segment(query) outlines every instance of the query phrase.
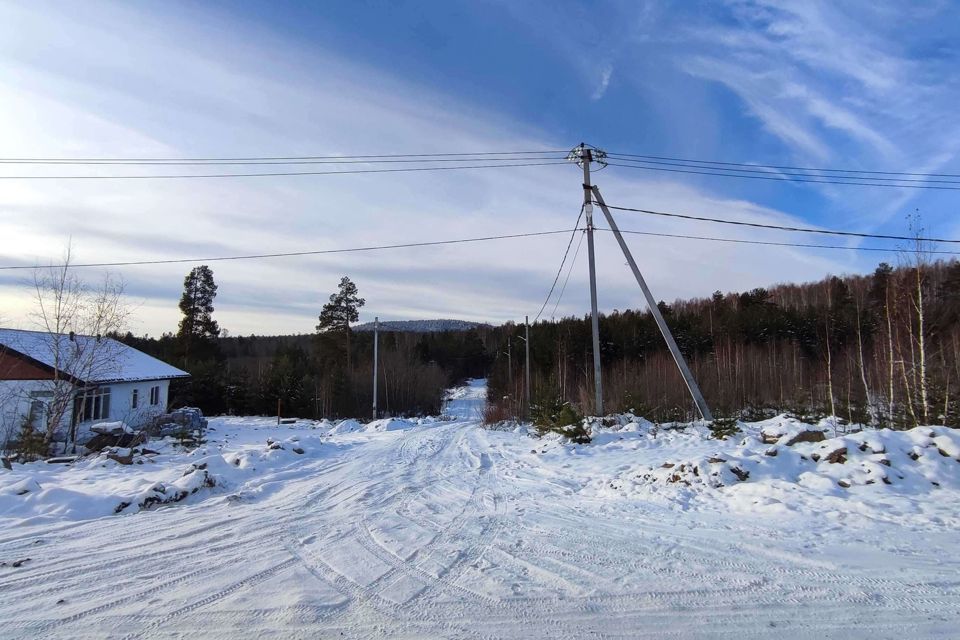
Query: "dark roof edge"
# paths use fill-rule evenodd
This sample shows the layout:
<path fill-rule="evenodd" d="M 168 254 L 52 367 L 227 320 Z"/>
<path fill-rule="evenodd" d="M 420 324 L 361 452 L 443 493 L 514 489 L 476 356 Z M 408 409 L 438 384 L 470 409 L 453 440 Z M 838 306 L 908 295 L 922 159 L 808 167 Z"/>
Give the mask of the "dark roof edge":
<path fill-rule="evenodd" d="M 164 380 L 182 379 L 192 377 L 192 375 L 188 373 L 183 373 L 185 374 L 158 376 L 122 378 L 117 378 L 97 380 L 92 381 L 87 384 L 111 384 L 131 382 L 157 381 Z"/>
<path fill-rule="evenodd" d="M 55 368 L 24 353 L 8 345 L 0 344 L 0 353 L 7 353 L 43 370 L 48 371 L 53 376 L 56 372 Z M 84 381 L 72 375 L 61 370 L 60 373 L 62 377 L 74 384 L 84 384 Z"/>

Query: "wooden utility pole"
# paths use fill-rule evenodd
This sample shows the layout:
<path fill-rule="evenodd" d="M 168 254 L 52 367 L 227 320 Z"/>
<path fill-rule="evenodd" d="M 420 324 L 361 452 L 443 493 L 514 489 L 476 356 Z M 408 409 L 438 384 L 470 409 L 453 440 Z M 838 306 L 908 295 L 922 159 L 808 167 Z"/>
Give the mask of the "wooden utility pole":
<path fill-rule="evenodd" d="M 525 397 L 525 416 L 528 420 L 530 417 L 531 389 L 530 364 L 529 320 L 529 316 L 525 316 Z"/>
<path fill-rule="evenodd" d="M 378 321 L 378 317 L 375 317 L 374 328 L 373 364 L 373 389 L 372 412 L 372 417 L 375 421 L 378 416 L 378 408 L 377 404 L 378 398 L 378 332 L 379 326 Z"/>
<path fill-rule="evenodd" d="M 595 399 L 595 413 L 598 417 L 603 415 L 603 401 L 601 371 L 599 328 L 594 239 L 593 210 L 590 171 L 590 166 L 593 159 L 593 151 L 582 143 L 573 151 L 583 168 L 583 206 L 586 220 L 591 308 L 591 319 Z"/>
<path fill-rule="evenodd" d="M 512 355 L 512 335 L 508 335 L 507 340 L 507 353 L 506 353 L 508 360 L 508 385 L 511 403 L 513 405 L 515 401 L 515 391 L 513 385 Z M 512 327 L 511 332 L 512 334 Z"/>

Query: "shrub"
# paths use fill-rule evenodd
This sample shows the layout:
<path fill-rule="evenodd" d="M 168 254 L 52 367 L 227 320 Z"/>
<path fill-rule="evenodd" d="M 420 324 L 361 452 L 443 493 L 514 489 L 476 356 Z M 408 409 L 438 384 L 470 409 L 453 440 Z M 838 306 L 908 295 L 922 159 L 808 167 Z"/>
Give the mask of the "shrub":
<path fill-rule="evenodd" d="M 488 403 L 483 412 L 483 421 L 485 425 L 491 425 L 500 423 L 508 420 L 512 417 L 508 409 L 503 405 L 495 403 Z"/>
<path fill-rule="evenodd" d="M 554 412 L 544 411 L 543 405 L 539 405 L 534 420 L 534 424 L 538 434 L 542 436 L 549 432 L 557 433 L 571 441 L 580 444 L 585 444 L 591 442 L 591 437 L 583 422 L 583 416 L 569 403 L 564 403 Z"/>
<path fill-rule="evenodd" d="M 815 425 L 819 423 L 826 416 L 825 412 L 807 407 L 808 406 L 800 405 L 788 412 L 788 416 L 806 424 Z"/>
<path fill-rule="evenodd" d="M 776 410 L 769 408 L 763 408 L 752 405 L 748 405 L 740 411 L 740 419 L 746 422 L 757 422 L 769 419 L 775 417 L 777 413 Z"/>
<path fill-rule="evenodd" d="M 716 439 L 725 439 L 739 433 L 740 429 L 736 418 L 730 417 L 717 417 L 708 427 L 711 432 L 711 436 Z"/>
<path fill-rule="evenodd" d="M 33 427 L 27 418 L 22 424 L 16 440 L 10 447 L 13 452 L 23 461 L 32 461 L 44 458 L 49 454 L 49 448 L 44 439 L 44 434 Z"/>
<path fill-rule="evenodd" d="M 173 435 L 178 441 L 179 446 L 186 448 L 190 448 L 200 446 L 206 443 L 206 441 L 201 430 L 183 428 L 173 433 Z"/>

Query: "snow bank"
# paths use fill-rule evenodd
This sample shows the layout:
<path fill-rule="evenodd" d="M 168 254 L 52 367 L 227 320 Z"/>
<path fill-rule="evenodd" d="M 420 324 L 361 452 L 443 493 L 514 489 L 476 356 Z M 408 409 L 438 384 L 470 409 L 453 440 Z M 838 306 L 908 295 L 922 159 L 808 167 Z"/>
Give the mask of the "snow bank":
<path fill-rule="evenodd" d="M 960 489 L 960 435 L 953 429 L 942 427 L 921 427 L 905 432 L 885 430 L 863 432 L 815 441 L 798 440 L 809 430 L 787 429 L 774 445 L 749 434 L 735 449 L 687 459 L 668 459 L 658 467 L 649 467 L 642 471 L 631 470 L 626 479 L 636 483 L 679 483 L 686 486 L 701 485 L 716 488 L 747 481 L 758 482 L 776 480 L 827 490 L 876 485 L 894 491 L 910 493 L 925 492 L 944 486 Z"/>
<path fill-rule="evenodd" d="M 666 430 L 653 425 L 640 425 L 632 420 L 606 427 L 594 422 L 591 426 L 594 443 L 579 448 L 599 462 L 606 457 L 608 470 L 589 482 L 596 490 L 617 495 L 674 497 L 686 503 L 693 494 L 711 494 L 749 485 L 756 487 L 744 493 L 755 498 L 789 491 L 791 486 L 813 496 L 827 496 L 860 501 L 872 495 L 918 496 L 943 489 L 960 490 L 960 431 L 943 426 L 919 427 L 908 431 L 868 430 L 832 437 L 825 424 L 810 426 L 782 416 L 758 423 L 739 423 L 742 432 L 725 440 L 715 439 L 704 425 L 688 425 Z M 643 450 L 641 460 L 616 467 L 613 473 L 608 472 L 618 459 L 615 452 L 630 448 Z"/>
<path fill-rule="evenodd" d="M 242 434 L 226 433 L 222 440 L 211 440 L 205 445 L 191 451 L 183 451 L 170 439 L 149 442 L 146 448 L 124 449 L 113 448 L 81 458 L 71 465 L 47 465 L 41 462 L 14 465 L 14 469 L 0 475 L 0 523 L 25 524 L 55 520 L 82 520 L 138 511 L 185 501 L 194 496 L 231 491 L 250 481 L 300 466 L 306 460 L 323 456 L 325 447 L 317 436 L 261 437 L 260 442 L 229 443 Z"/>
<path fill-rule="evenodd" d="M 417 426 L 418 422 L 400 418 L 385 418 L 387 419 L 376 420 L 367 424 L 364 430 L 367 432 L 380 432 L 393 431 L 407 429 Z"/>
<path fill-rule="evenodd" d="M 327 432 L 331 435 L 360 432 L 364 431 L 364 425 L 355 419 L 345 419 L 347 420 L 342 420 L 333 425 Z"/>

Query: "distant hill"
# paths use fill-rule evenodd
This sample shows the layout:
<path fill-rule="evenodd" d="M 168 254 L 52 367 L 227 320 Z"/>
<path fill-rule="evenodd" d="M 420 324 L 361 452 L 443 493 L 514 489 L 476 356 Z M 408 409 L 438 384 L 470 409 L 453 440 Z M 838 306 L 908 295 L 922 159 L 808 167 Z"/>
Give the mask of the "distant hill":
<path fill-rule="evenodd" d="M 432 319 L 430 320 L 414 320 L 380 321 L 380 330 L 387 331 L 418 333 L 430 333 L 446 331 L 467 331 L 478 327 L 491 326 L 487 324 L 453 319 Z M 351 327 L 355 332 L 373 331 L 374 323 L 368 322 Z"/>

